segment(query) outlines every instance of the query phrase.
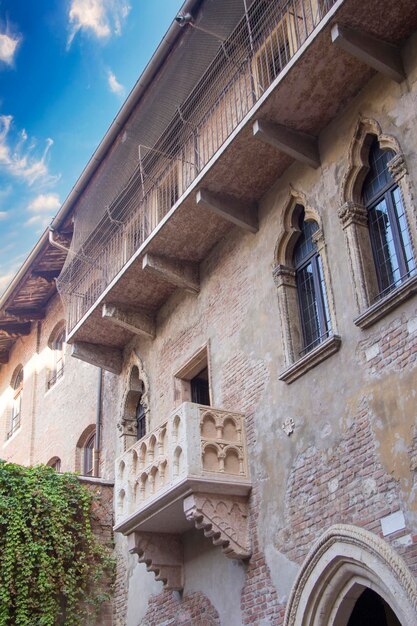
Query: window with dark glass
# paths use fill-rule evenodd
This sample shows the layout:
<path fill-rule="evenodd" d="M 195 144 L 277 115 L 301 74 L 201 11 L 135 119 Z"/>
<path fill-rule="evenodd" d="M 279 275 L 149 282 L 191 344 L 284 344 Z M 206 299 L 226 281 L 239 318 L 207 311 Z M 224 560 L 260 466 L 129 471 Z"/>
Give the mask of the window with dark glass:
<path fill-rule="evenodd" d="M 208 368 L 206 367 L 190 380 L 191 388 L 191 401 L 195 403 L 207 406 L 211 405 L 210 404 L 209 383 L 208 372 Z"/>
<path fill-rule="evenodd" d="M 146 418 L 145 411 L 140 399 L 137 405 L 136 411 L 137 433 L 137 438 L 138 440 L 145 436 L 146 432 Z"/>
<path fill-rule="evenodd" d="M 329 336 L 331 328 L 330 317 L 323 272 L 322 261 L 312 236 L 318 229 L 318 224 L 312 221 L 305 221 L 304 211 L 302 210 L 299 223 L 300 235 L 293 251 L 293 263 L 296 274 L 296 280 L 300 317 L 301 327 L 303 338 L 303 348 L 301 355 L 305 354 L 314 348 L 322 341 Z"/>
<path fill-rule="evenodd" d="M 13 398 L 11 416 L 10 430 L 7 434 L 7 438 L 10 438 L 14 433 L 20 427 L 21 421 L 22 395 L 23 395 L 23 366 L 18 371 L 15 376 L 13 384 Z"/>
<path fill-rule="evenodd" d="M 83 473 L 86 476 L 94 476 L 94 455 L 95 437 L 95 433 L 93 433 L 88 440 L 84 446 Z"/>
<path fill-rule="evenodd" d="M 416 268 L 413 253 L 411 241 L 403 204 L 399 187 L 392 178 L 387 166 L 389 161 L 395 156 L 391 150 L 381 150 L 376 137 L 370 147 L 369 160 L 369 171 L 362 188 L 362 200 L 368 211 L 368 218 L 369 230 L 379 290 L 379 297 L 383 296 L 398 286 L 407 278 L 414 273 Z"/>

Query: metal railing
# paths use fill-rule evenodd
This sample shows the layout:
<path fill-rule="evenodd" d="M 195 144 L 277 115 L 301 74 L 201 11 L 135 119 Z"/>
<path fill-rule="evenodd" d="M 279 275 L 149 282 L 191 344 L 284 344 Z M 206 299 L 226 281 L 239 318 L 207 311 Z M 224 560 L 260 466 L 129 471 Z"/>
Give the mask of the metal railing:
<path fill-rule="evenodd" d="M 187 100 L 178 107 L 178 114 L 157 143 L 152 147 L 139 146 L 139 162 L 136 171 L 123 191 L 107 209 L 105 217 L 80 249 L 72 255 L 58 281 L 58 288 L 65 304 L 69 332 L 71 331 L 117 274 L 195 179 L 286 65 L 329 10 L 336 0 L 291 0 L 287 2 L 255 0 L 229 39 L 221 44 L 217 56 Z"/>

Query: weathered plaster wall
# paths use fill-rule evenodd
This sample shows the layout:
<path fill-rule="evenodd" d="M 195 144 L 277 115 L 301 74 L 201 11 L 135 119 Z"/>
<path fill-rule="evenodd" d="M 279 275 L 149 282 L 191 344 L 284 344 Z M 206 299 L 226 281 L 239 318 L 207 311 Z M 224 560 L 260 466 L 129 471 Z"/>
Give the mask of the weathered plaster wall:
<path fill-rule="evenodd" d="M 61 471 L 75 471 L 76 447 L 79 437 L 90 424 L 95 424 L 96 416 L 98 369 L 85 363 L 71 358 L 70 348 L 66 345 L 64 374 L 49 391 L 47 387 L 48 367 L 51 361 L 51 352 L 48 346 L 48 342 L 54 328 L 64 317 L 61 303 L 57 295 L 49 304 L 45 319 L 38 323 L 33 322 L 31 334 L 18 340 L 11 353 L 9 363 L 2 367 L 0 379 L 1 422 L 1 456 L 6 460 L 24 464 L 46 463 L 54 456 L 61 458 Z M 6 433 L 9 428 L 10 412 L 6 409 L 10 402 L 10 382 L 13 372 L 19 363 L 24 366 L 24 381 L 21 426 L 10 440 L 6 440 Z"/>
<path fill-rule="evenodd" d="M 417 38 L 406 46 L 405 61 L 408 77 L 401 86 L 377 76 L 320 137 L 321 167 L 317 171 L 294 163 L 264 198 L 260 210 L 260 228 L 256 236 L 235 231 L 218 245 L 201 266 L 201 293 L 196 297 L 177 292 L 159 314 L 155 341 L 135 340 L 126 349 L 126 360 L 134 348 L 140 357 L 149 380 L 151 428 L 165 419 L 175 406 L 174 374 L 205 342 L 209 342 L 212 395 L 214 406 L 246 413 L 251 470 L 254 487 L 251 515 L 255 552 L 246 569 L 240 608 L 236 606 L 228 618 L 247 624 L 281 623 L 291 583 L 313 540 L 330 524 L 343 522 L 364 526 L 380 535 L 380 519 L 397 510 L 403 510 L 407 527 L 387 538 L 403 556 L 411 568 L 415 570 L 417 518 L 415 491 L 416 442 L 415 409 L 417 305 L 414 297 L 367 330 L 360 330 L 353 321 L 357 314 L 344 235 L 337 213 L 340 203 L 340 188 L 348 163 L 348 149 L 360 115 L 376 119 L 385 133 L 395 135 L 406 157 L 413 189 L 417 189 L 417 108 Z M 275 245 L 282 231 L 282 217 L 291 187 L 305 194 L 308 203 L 322 218 L 335 304 L 336 328 L 342 339 L 341 350 L 289 385 L 278 380 L 284 364 L 276 291 L 272 275 Z M 223 557 L 212 548 L 206 553 L 198 552 L 185 568 L 186 579 L 210 563 L 206 577 L 185 585 L 209 598 L 222 619 L 222 599 L 216 595 L 214 580 L 224 569 Z M 150 611 L 164 617 L 170 625 L 180 604 L 164 594 L 150 597 Z M 107 411 L 115 416 L 120 413 L 120 399 L 128 374 L 126 370 L 118 381 L 114 376 Z M 143 577 L 135 572 L 126 582 L 132 597 Z M 289 438 L 280 427 L 286 418 L 294 418 L 295 431 Z M 138 621 L 146 603 L 145 593 L 141 610 L 135 602 Z M 128 605 L 129 625 L 135 623 Z"/>

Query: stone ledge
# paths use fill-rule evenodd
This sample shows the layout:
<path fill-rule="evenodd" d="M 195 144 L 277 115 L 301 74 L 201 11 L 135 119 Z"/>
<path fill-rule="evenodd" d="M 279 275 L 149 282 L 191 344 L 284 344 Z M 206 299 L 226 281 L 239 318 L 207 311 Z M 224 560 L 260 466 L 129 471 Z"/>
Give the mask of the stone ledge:
<path fill-rule="evenodd" d="M 280 374 L 279 379 L 289 384 L 296 380 L 321 362 L 326 359 L 339 350 L 341 343 L 341 337 L 338 335 L 333 335 L 321 343 Z"/>
<path fill-rule="evenodd" d="M 114 487 L 114 481 L 109 480 L 97 477 L 93 477 L 81 475 L 77 475 L 78 480 L 83 483 L 84 483 L 107 486 Z"/>
<path fill-rule="evenodd" d="M 413 296 L 417 291 L 417 274 L 407 280 L 398 287 L 383 298 L 371 306 L 363 313 L 354 319 L 354 323 L 363 330 L 371 326 L 397 307 L 402 303 Z"/>

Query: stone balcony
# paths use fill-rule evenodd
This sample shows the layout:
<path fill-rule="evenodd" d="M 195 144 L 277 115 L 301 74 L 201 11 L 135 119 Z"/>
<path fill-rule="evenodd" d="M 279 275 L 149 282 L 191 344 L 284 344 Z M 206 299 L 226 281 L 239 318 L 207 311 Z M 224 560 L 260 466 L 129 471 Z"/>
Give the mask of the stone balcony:
<path fill-rule="evenodd" d="M 250 557 L 247 503 L 251 488 L 247 459 L 244 417 L 240 414 L 185 402 L 169 418 L 127 450 L 116 462 L 116 530 L 128 536 L 130 552 L 138 554 L 140 562 L 146 562 L 149 571 L 153 571 L 168 589 L 183 589 L 183 567 L 182 534 L 193 527 L 200 529 L 230 558 L 243 559 Z"/>

